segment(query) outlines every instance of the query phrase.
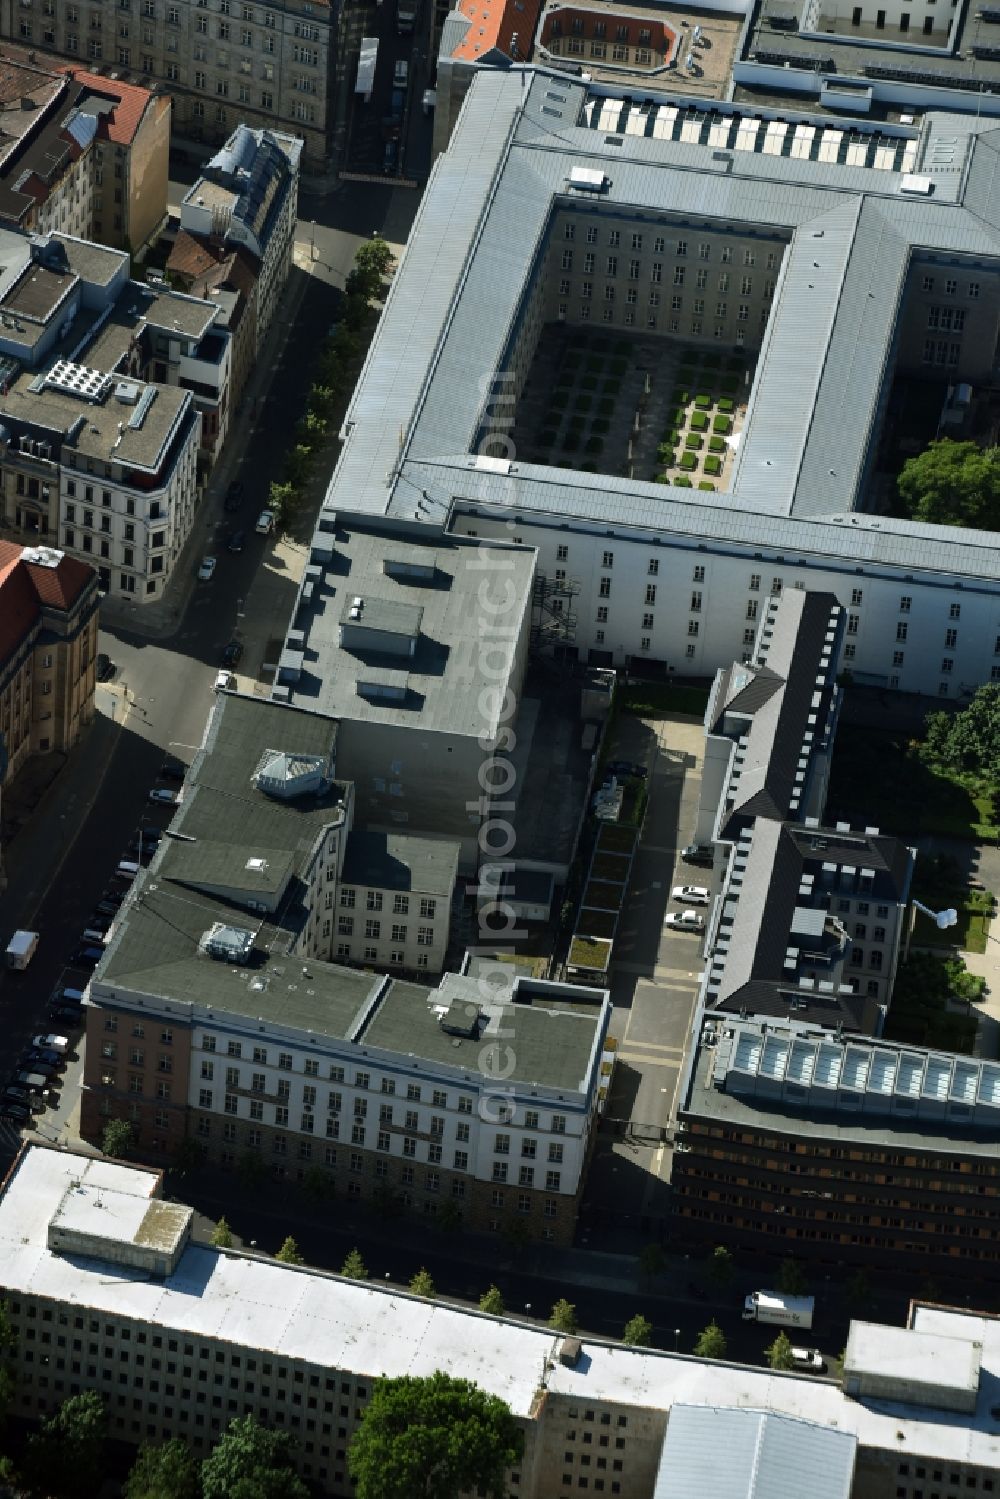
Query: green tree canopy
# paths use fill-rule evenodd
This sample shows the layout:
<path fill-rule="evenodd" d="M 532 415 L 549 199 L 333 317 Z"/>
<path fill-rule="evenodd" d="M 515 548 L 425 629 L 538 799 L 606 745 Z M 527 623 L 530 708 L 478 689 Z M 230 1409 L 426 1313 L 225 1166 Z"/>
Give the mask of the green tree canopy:
<path fill-rule="evenodd" d="M 103 1131 L 101 1147 L 104 1155 L 115 1158 L 121 1158 L 126 1155 L 131 1144 L 133 1136 L 133 1130 L 130 1122 L 122 1119 L 113 1119 L 106 1124 Z"/>
<path fill-rule="evenodd" d="M 409 1290 L 416 1295 L 429 1299 L 435 1297 L 435 1285 L 432 1277 L 426 1268 L 422 1268 L 411 1278 Z"/>
<path fill-rule="evenodd" d="M 262 1427 L 250 1416 L 232 1421 L 209 1456 L 201 1464 L 202 1499 L 309 1499 L 308 1491 L 292 1467 L 290 1438 L 286 1433 Z"/>
<path fill-rule="evenodd" d="M 348 1254 L 340 1272 L 342 1276 L 360 1280 L 368 1280 L 369 1272 L 357 1248 L 353 1248 Z"/>
<path fill-rule="evenodd" d="M 714 1247 L 708 1266 L 710 1277 L 717 1286 L 725 1286 L 731 1281 L 733 1274 L 733 1259 L 730 1251 L 724 1244 Z"/>
<path fill-rule="evenodd" d="M 210 1237 L 210 1241 L 213 1246 L 219 1248 L 232 1248 L 233 1238 L 232 1232 L 224 1215 L 217 1222 Z"/>
<path fill-rule="evenodd" d="M 924 740 L 920 752 L 923 760 L 953 772 L 984 776 L 995 782 L 1000 776 L 1000 684 L 992 683 L 981 686 L 964 709 L 957 713 L 934 712 L 927 717 Z"/>
<path fill-rule="evenodd" d="M 356 1483 L 356 1499 L 457 1499 L 461 1493 L 483 1490 L 493 1499 L 503 1499 L 505 1470 L 520 1460 L 524 1440 L 507 1404 L 472 1384 L 437 1371 L 428 1378 L 405 1377 L 377 1381 L 347 1454 L 349 1470 Z"/>
<path fill-rule="evenodd" d="M 721 1359 L 725 1358 L 727 1347 L 727 1339 L 715 1319 L 700 1333 L 694 1347 L 695 1355 L 702 1358 Z"/>
<path fill-rule="evenodd" d="M 791 1370 L 794 1366 L 792 1355 L 792 1344 L 786 1333 L 782 1330 L 765 1351 L 771 1368 L 775 1370 Z"/>
<path fill-rule="evenodd" d="M 553 1306 L 548 1323 L 551 1328 L 568 1335 L 574 1335 L 578 1329 L 575 1307 L 564 1298 L 560 1298 Z"/>
<path fill-rule="evenodd" d="M 199 1464 L 186 1444 L 181 1439 L 171 1439 L 160 1445 L 143 1445 L 123 1487 L 123 1499 L 200 1499 Z"/>
<path fill-rule="evenodd" d="M 806 1279 L 805 1274 L 799 1262 L 791 1256 L 782 1261 L 777 1278 L 777 1289 L 786 1295 L 797 1296 L 805 1294 L 806 1290 Z"/>
<path fill-rule="evenodd" d="M 1000 454 L 996 448 L 983 449 L 975 442 L 944 439 L 929 444 L 925 450 L 905 464 L 896 483 L 900 498 L 911 515 L 918 520 L 941 524 L 994 530 L 1000 528 Z"/>
<path fill-rule="evenodd" d="M 24 1476 L 30 1492 L 51 1499 L 76 1499 L 79 1495 L 97 1492 L 101 1479 L 101 1459 L 106 1430 L 106 1418 L 103 1403 L 97 1393 L 88 1391 L 64 1401 L 58 1410 L 29 1439 L 24 1462 Z"/>
<path fill-rule="evenodd" d="M 385 275 L 393 261 L 393 254 L 388 242 L 376 234 L 371 239 L 360 245 L 355 255 L 355 266 L 364 273 L 380 277 Z"/>
<path fill-rule="evenodd" d="M 503 1316 L 505 1311 L 505 1304 L 501 1293 L 495 1285 L 491 1285 L 487 1291 L 480 1297 L 479 1306 L 482 1311 L 494 1316 Z"/>
<path fill-rule="evenodd" d="M 665 1257 L 662 1249 L 659 1244 L 651 1243 L 644 1246 L 639 1255 L 639 1265 L 640 1273 L 643 1277 L 651 1279 L 661 1274 L 665 1267 Z"/>
<path fill-rule="evenodd" d="M 632 1346 L 645 1347 L 650 1346 L 653 1328 L 651 1323 L 644 1315 L 637 1314 L 629 1319 L 624 1328 L 622 1338 L 623 1342 Z"/>
<path fill-rule="evenodd" d="M 299 1250 L 295 1239 L 291 1236 L 287 1236 L 275 1255 L 275 1259 L 286 1264 L 299 1265 L 304 1264 L 304 1258 Z"/>

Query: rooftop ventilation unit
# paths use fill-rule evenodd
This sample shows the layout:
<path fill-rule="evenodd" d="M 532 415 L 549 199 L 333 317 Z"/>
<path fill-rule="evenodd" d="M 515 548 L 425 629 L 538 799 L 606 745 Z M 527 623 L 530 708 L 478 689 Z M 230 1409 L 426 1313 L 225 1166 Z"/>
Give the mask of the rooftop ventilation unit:
<path fill-rule="evenodd" d="M 570 187 L 589 192 L 603 192 L 609 185 L 609 180 L 604 173 L 597 170 L 575 167 L 570 171 L 569 182 Z"/>
<path fill-rule="evenodd" d="M 250 960 L 254 944 L 254 933 L 250 930 L 222 923 L 215 923 L 202 937 L 199 945 L 206 955 L 216 960 L 242 965 L 246 965 Z"/>

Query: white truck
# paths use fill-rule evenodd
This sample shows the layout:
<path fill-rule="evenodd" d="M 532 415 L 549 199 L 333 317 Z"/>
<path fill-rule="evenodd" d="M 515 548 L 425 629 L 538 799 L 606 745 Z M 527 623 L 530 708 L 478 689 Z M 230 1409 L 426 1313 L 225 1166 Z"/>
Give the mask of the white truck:
<path fill-rule="evenodd" d="M 813 1322 L 815 1299 L 811 1297 L 787 1295 L 776 1291 L 760 1290 L 746 1296 L 742 1315 L 743 1321 L 754 1321 L 771 1325 L 811 1329 Z"/>
<path fill-rule="evenodd" d="M 15 970 L 22 971 L 27 968 L 38 946 L 39 936 L 37 932 L 19 929 L 15 931 L 6 949 L 6 963 L 8 967 Z"/>
<path fill-rule="evenodd" d="M 397 13 L 397 30 L 399 34 L 408 34 L 413 32 L 416 18 L 416 0 L 398 0 Z"/>

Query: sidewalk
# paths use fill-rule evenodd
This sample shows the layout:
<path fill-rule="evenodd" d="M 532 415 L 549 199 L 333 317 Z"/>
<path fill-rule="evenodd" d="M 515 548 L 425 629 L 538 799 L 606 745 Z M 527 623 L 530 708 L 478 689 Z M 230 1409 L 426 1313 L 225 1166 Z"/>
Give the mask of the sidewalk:
<path fill-rule="evenodd" d="M 85 816 L 100 790 L 126 714 L 121 715 L 122 721 L 98 711 L 71 752 L 64 757 L 42 791 L 29 819 L 5 842 L 3 850 L 7 887 L 0 897 L 0 931 L 21 927 L 31 929 L 36 911 L 58 873 Z M 5 792 L 5 814 L 9 809 L 10 794 Z"/>
<path fill-rule="evenodd" d="M 290 335 L 309 284 L 307 275 L 290 277 L 277 308 L 271 326 L 243 394 L 240 405 L 232 415 L 228 439 L 195 512 L 192 529 L 173 568 L 171 577 L 158 603 L 140 606 L 109 594 L 101 601 L 101 626 L 153 639 L 162 639 L 177 632 L 196 584 L 196 558 L 210 549 L 213 527 L 222 521 L 221 502 L 229 483 L 241 463 L 247 427 L 253 430 L 266 415 L 266 402 L 286 342 Z"/>

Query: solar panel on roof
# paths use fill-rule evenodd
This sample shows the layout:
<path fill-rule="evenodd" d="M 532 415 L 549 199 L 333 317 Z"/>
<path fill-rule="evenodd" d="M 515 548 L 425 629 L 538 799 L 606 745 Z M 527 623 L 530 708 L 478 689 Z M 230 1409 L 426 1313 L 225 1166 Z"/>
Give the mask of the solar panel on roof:
<path fill-rule="evenodd" d="M 834 71 L 835 66 L 833 58 L 806 52 L 791 54 L 768 50 L 757 50 L 751 60 L 764 64 L 800 68 L 809 68 L 819 71 Z"/>

